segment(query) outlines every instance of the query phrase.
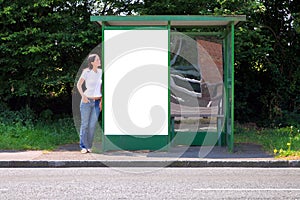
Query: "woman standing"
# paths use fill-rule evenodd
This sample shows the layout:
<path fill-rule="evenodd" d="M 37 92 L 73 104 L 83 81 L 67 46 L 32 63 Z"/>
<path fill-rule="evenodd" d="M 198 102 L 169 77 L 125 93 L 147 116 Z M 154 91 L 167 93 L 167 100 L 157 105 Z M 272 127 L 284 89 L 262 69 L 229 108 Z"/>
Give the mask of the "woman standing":
<path fill-rule="evenodd" d="M 77 84 L 78 90 L 82 98 L 80 105 L 81 118 L 80 137 L 80 143 L 81 153 L 86 153 L 91 152 L 92 144 L 93 144 L 94 134 L 99 115 L 102 108 L 102 95 L 101 91 L 102 75 L 102 71 L 99 67 L 101 66 L 100 57 L 96 54 L 89 55 L 87 60 L 88 62 L 88 68 L 84 69 L 81 75 Z M 86 90 L 83 92 L 82 86 L 85 81 Z"/>

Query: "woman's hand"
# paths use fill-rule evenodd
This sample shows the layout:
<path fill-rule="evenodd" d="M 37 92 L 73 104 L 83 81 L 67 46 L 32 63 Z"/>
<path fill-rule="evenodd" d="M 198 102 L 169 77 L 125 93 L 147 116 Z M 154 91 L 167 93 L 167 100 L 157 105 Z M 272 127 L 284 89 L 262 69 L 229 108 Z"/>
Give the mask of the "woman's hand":
<path fill-rule="evenodd" d="M 84 95 L 82 97 L 82 102 L 85 103 L 89 103 L 90 102 L 88 98 Z"/>

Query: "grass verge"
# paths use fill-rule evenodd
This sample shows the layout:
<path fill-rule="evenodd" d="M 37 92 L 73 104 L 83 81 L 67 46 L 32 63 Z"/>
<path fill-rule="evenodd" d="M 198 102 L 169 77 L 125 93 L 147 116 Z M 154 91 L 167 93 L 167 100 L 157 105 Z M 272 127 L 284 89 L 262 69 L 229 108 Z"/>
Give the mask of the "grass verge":
<path fill-rule="evenodd" d="M 253 143 L 262 145 L 264 150 L 272 154 L 277 158 L 296 159 L 300 159 L 300 135 L 298 127 L 288 127 L 273 129 L 269 128 L 263 129 L 245 127 L 241 125 L 235 125 L 235 143 Z"/>
<path fill-rule="evenodd" d="M 8 124 L 0 123 L 0 149 L 3 150 L 51 150 L 56 149 L 59 145 L 71 143 L 78 143 L 79 137 L 76 131 L 72 118 L 64 118 L 56 121 L 48 122 L 38 122 L 34 124 L 31 123 L 23 124 L 19 122 L 12 124 Z"/>

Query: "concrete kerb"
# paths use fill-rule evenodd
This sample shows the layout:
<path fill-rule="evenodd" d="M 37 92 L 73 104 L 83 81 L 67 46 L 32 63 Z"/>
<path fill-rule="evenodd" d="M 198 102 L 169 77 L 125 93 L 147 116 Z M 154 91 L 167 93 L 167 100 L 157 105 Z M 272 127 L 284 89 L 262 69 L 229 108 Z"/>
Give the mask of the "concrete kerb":
<path fill-rule="evenodd" d="M 264 168 L 277 168 L 275 167 L 281 168 L 296 167 L 300 167 L 300 160 L 292 160 L 294 161 L 283 160 L 269 161 L 271 160 L 261 161 L 242 160 L 229 160 L 223 161 L 225 160 L 219 161 L 215 160 L 208 160 L 204 161 L 177 161 L 168 166 L 169 167 L 243 167 Z"/>
<path fill-rule="evenodd" d="M 0 161 L 0 168 L 61 168 L 84 167 L 146 167 L 180 167 L 185 168 L 208 167 L 240 167 L 263 168 L 300 168 L 300 160 L 262 160 L 258 161 L 248 160 L 228 160 L 224 161 L 216 160 L 204 160 L 194 161 L 188 160 L 166 161 L 110 161 L 91 160 L 87 161 L 81 161 L 71 160 L 63 161 L 58 161 Z"/>

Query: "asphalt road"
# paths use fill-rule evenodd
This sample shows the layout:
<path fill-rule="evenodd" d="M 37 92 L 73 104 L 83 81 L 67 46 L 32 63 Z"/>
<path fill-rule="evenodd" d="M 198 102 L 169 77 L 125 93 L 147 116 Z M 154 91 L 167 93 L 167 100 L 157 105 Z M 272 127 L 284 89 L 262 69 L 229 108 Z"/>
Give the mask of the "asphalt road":
<path fill-rule="evenodd" d="M 8 168 L 0 168 L 0 200 L 12 199 L 16 200 L 21 199 L 73 199 L 77 200 L 90 199 L 163 199 L 300 199 L 300 168 L 191 168 L 84 168 Z"/>

